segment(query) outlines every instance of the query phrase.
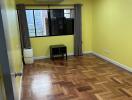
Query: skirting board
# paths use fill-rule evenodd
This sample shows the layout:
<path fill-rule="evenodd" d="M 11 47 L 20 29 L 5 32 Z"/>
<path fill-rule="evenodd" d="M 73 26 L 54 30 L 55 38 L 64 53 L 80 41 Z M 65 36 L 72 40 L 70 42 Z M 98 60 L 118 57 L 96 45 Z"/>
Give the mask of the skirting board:
<path fill-rule="evenodd" d="M 40 56 L 38 57 L 34 57 L 34 60 L 39 60 L 43 59 L 50 58 L 50 56 Z M 73 54 L 74 53 L 69 53 L 68 56 L 72 56 Z"/>
<path fill-rule="evenodd" d="M 38 57 L 34 57 L 34 60 L 39 60 L 43 59 L 50 58 L 50 56 L 40 56 Z M 85 51 L 87 52 L 83 52 L 83 54 L 88 54 L 93 52 L 91 51 Z M 68 53 L 68 56 L 73 56 L 75 54 L 73 53 Z"/>
<path fill-rule="evenodd" d="M 83 52 L 83 54 L 90 54 L 90 53 L 97 56 L 98 57 L 99 57 L 113 64 L 117 65 L 117 66 L 126 70 L 130 72 L 132 72 L 132 67 L 127 66 L 118 62 L 107 57 L 95 52 L 89 51 L 87 52 Z M 51 58 L 48 56 L 42 56 L 40 57 L 34 57 L 34 60 L 38 60 L 47 58 Z M 70 56 L 75 55 L 73 53 L 69 53 L 68 56 Z"/>
<path fill-rule="evenodd" d="M 132 72 L 132 67 L 127 66 L 116 61 L 102 55 L 95 52 L 92 52 L 92 54 L 96 55 L 96 56 L 101 58 L 113 64 L 117 65 L 117 66 L 126 70 L 130 72 Z"/>
<path fill-rule="evenodd" d="M 20 81 L 20 85 L 19 98 L 17 99 L 21 100 L 22 92 L 22 83 L 23 75 L 22 75 Z M 24 66 L 22 62 L 22 71 L 21 71 L 23 74 L 24 68 Z"/>
<path fill-rule="evenodd" d="M 22 90 L 22 82 L 23 76 L 21 76 L 20 83 L 20 87 L 19 96 L 19 100 L 21 100 Z"/>

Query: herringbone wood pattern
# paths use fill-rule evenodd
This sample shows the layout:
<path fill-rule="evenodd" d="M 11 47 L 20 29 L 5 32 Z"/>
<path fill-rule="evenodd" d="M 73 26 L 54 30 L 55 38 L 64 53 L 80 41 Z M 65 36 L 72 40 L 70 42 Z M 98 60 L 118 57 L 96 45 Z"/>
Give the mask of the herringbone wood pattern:
<path fill-rule="evenodd" d="M 24 73 L 22 89 L 22 100 L 132 100 L 132 74 L 114 65 L 95 56 L 91 55 L 84 56 L 80 57 L 71 57 L 67 60 L 69 61 L 61 60 L 57 60 L 53 61 L 49 60 L 40 60 L 36 61 L 33 65 L 26 65 L 24 68 Z"/>

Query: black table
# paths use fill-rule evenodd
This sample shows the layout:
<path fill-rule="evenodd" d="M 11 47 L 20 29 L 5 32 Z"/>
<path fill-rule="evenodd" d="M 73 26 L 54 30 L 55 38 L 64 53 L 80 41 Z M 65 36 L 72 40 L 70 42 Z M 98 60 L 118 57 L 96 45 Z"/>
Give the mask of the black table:
<path fill-rule="evenodd" d="M 64 45 L 51 45 L 50 48 L 50 57 L 53 61 L 55 57 L 61 57 L 66 58 L 67 61 L 67 47 Z"/>

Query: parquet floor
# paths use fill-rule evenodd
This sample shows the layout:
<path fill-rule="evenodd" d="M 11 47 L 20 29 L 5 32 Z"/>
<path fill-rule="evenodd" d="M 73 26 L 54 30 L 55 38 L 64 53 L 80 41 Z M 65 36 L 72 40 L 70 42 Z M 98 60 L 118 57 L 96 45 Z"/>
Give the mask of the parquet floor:
<path fill-rule="evenodd" d="M 48 60 L 40 60 L 36 61 L 33 65 L 26 65 L 24 68 L 24 74 L 22 88 L 22 100 L 132 100 L 132 74 L 114 65 L 95 56 L 91 55 L 84 55 L 86 56 L 78 57 L 70 57 L 67 61 L 63 60 L 57 60 L 53 61 L 46 59 Z"/>

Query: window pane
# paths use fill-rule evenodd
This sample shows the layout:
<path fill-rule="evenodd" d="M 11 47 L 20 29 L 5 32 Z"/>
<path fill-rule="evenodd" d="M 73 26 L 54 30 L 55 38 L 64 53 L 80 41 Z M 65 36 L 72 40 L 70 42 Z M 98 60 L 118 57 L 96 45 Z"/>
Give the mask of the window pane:
<path fill-rule="evenodd" d="M 63 35 L 64 33 L 64 10 L 62 9 L 52 9 L 54 10 L 50 10 L 51 21 L 50 25 L 51 23 L 51 34 L 52 36 L 59 35 Z"/>
<path fill-rule="evenodd" d="M 34 10 L 35 18 L 36 34 L 38 36 L 47 36 L 49 34 L 48 23 L 48 11 L 46 10 Z"/>
<path fill-rule="evenodd" d="M 29 31 L 30 37 L 39 36 L 52 36 L 56 35 L 54 36 L 63 35 L 69 35 L 74 34 L 74 10 L 72 9 L 53 9 L 51 10 L 26 10 L 26 12 L 28 24 Z M 49 16 L 50 13 L 50 18 Z"/>
<path fill-rule="evenodd" d="M 64 10 L 64 17 L 67 18 L 74 18 L 74 10 L 72 9 L 68 10 Z"/>
<path fill-rule="evenodd" d="M 50 10 L 50 16 L 53 18 L 63 18 L 64 16 L 64 10 L 62 9 L 52 9 L 54 10 Z"/>
<path fill-rule="evenodd" d="M 64 17 L 67 18 L 71 18 L 70 14 L 64 14 Z"/>
<path fill-rule="evenodd" d="M 74 34 L 74 10 L 72 9 L 68 10 L 64 10 L 65 14 L 64 12 L 65 20 L 65 34 L 69 35 Z"/>
<path fill-rule="evenodd" d="M 71 18 L 73 18 L 74 20 L 75 14 L 75 13 L 73 9 L 71 9 L 70 14 L 71 14 Z"/>
<path fill-rule="evenodd" d="M 68 10 L 64 10 L 64 13 L 70 13 L 70 9 Z"/>
<path fill-rule="evenodd" d="M 30 37 L 34 37 L 35 35 L 35 30 L 34 21 L 33 14 L 33 10 L 26 10 L 27 21 L 28 23 L 29 35 Z"/>

